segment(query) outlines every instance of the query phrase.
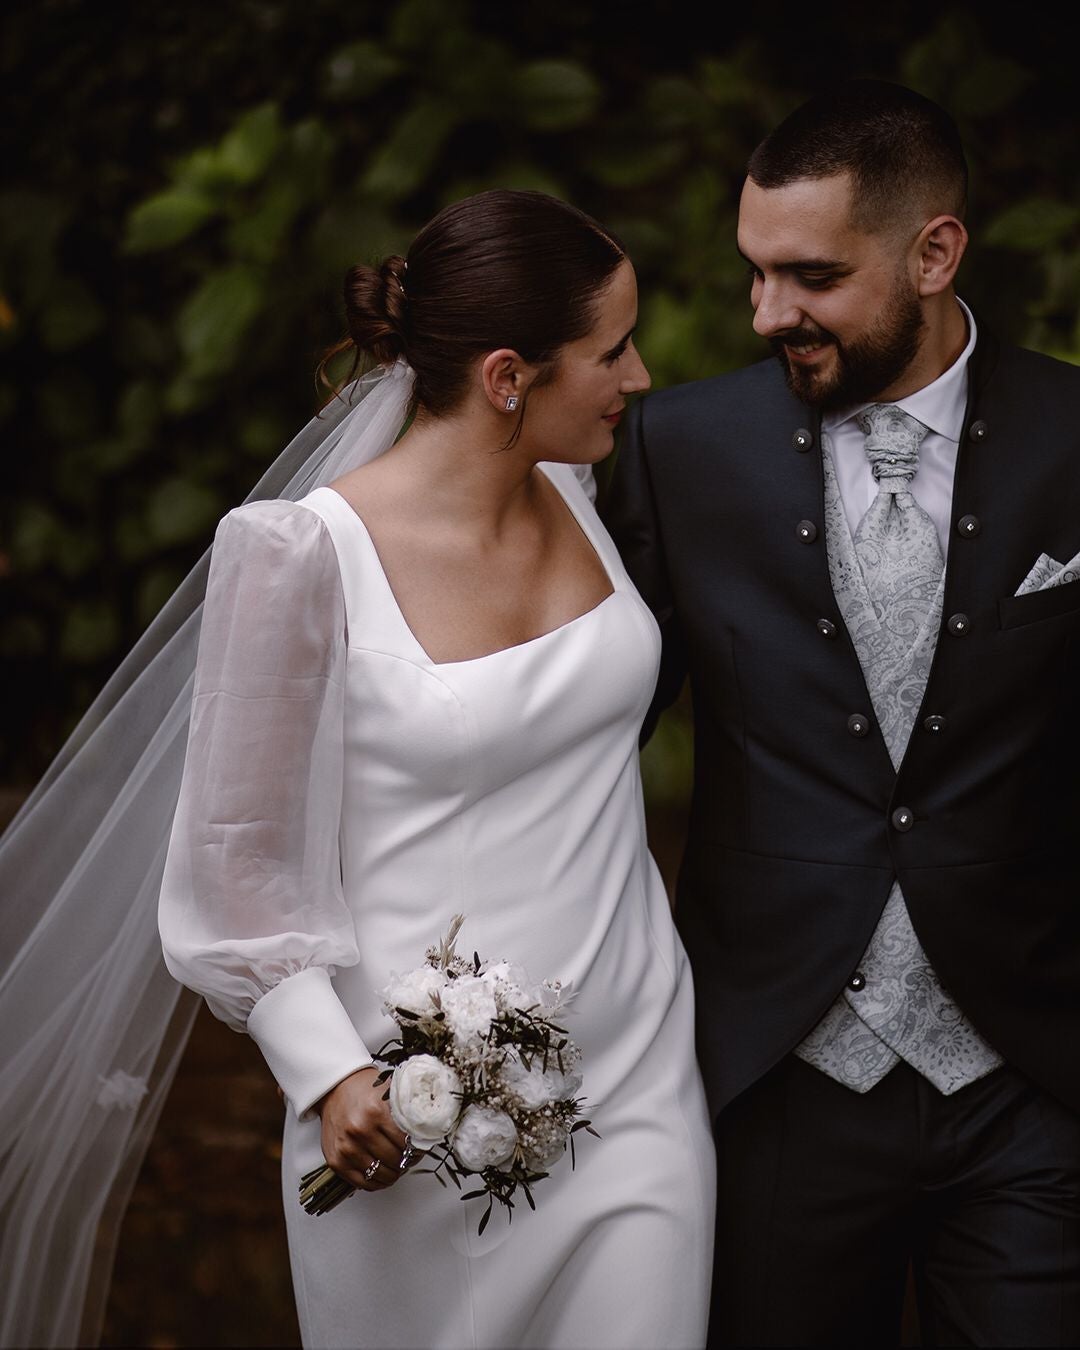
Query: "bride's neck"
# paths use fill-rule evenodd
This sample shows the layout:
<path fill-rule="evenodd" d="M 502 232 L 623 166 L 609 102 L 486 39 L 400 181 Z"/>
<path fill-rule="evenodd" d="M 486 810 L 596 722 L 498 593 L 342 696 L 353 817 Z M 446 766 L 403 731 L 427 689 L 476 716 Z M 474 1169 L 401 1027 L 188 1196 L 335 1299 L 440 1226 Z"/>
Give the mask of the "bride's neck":
<path fill-rule="evenodd" d="M 424 511 L 442 519 L 496 532 L 517 512 L 530 509 L 535 487 L 534 467 L 536 462 L 521 439 L 504 449 L 514 430 L 515 419 L 481 412 L 417 419 L 391 452 L 397 472 L 406 480 L 416 502 L 422 501 Z"/>

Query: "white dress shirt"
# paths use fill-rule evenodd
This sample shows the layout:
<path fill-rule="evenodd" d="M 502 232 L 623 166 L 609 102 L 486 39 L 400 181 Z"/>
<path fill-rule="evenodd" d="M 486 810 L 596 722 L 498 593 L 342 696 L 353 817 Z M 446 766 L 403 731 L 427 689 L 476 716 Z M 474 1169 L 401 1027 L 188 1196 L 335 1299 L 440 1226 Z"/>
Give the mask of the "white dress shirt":
<path fill-rule="evenodd" d="M 930 429 L 920 448 L 918 469 L 912 481 L 912 495 L 935 523 L 945 558 L 948 552 L 953 481 L 968 392 L 968 362 L 976 341 L 976 326 L 969 308 L 958 299 L 967 323 L 968 341 L 958 359 L 932 383 L 894 403 Z M 865 450 L 865 438 L 856 421 L 856 415 L 871 404 L 862 404 L 827 414 L 823 419 L 823 431 L 828 435 L 841 498 L 852 534 L 878 491 Z"/>

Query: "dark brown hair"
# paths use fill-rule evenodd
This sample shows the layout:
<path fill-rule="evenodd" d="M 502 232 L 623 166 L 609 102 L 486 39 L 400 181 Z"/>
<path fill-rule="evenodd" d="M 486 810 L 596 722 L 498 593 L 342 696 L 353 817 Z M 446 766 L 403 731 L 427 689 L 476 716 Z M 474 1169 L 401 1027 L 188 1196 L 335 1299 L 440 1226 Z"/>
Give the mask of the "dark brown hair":
<path fill-rule="evenodd" d="M 962 143 L 952 118 L 937 104 L 907 88 L 884 81 L 862 79 L 848 81 L 800 106 L 756 148 L 747 166 L 750 179 L 761 188 L 772 189 L 805 179 L 818 179 L 846 172 L 853 178 L 853 224 L 869 234 L 892 228 L 917 211 L 948 212 L 962 218 L 965 207 L 968 174 Z"/>
<path fill-rule="evenodd" d="M 627 254 L 619 241 L 596 221 L 562 200 L 534 191 L 492 190 L 462 200 L 442 210 L 418 233 L 405 258 L 391 255 L 379 267 L 356 265 L 346 274 L 344 290 L 348 337 L 327 356 L 351 349 L 354 354 L 350 380 L 364 364 L 384 363 L 403 355 L 416 373 L 417 408 L 436 415 L 452 411 L 464 396 L 470 367 L 479 355 L 503 347 L 515 350 L 527 363 L 552 367 L 540 377 L 549 379 L 560 347 L 588 334 L 596 318 L 596 301 Z"/>

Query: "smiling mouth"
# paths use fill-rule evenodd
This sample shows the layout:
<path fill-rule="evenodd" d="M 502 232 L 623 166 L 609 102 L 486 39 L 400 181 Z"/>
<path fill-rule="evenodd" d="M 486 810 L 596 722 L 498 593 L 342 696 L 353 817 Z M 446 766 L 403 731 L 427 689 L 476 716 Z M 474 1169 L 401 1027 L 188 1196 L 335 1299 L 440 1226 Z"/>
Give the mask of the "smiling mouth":
<path fill-rule="evenodd" d="M 784 344 L 784 351 L 790 356 L 794 356 L 798 358 L 813 358 L 832 345 L 826 341 L 800 345 Z"/>

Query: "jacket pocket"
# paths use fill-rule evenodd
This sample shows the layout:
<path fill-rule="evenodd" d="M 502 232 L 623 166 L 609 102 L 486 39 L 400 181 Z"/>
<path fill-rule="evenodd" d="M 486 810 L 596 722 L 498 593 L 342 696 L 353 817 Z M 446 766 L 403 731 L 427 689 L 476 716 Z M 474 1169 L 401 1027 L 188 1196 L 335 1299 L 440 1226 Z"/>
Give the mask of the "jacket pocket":
<path fill-rule="evenodd" d="M 999 628 L 1010 629 L 1036 622 L 1074 615 L 1080 611 L 1080 581 L 1063 582 L 1057 586 L 1019 596 L 1004 597 L 998 600 Z"/>

